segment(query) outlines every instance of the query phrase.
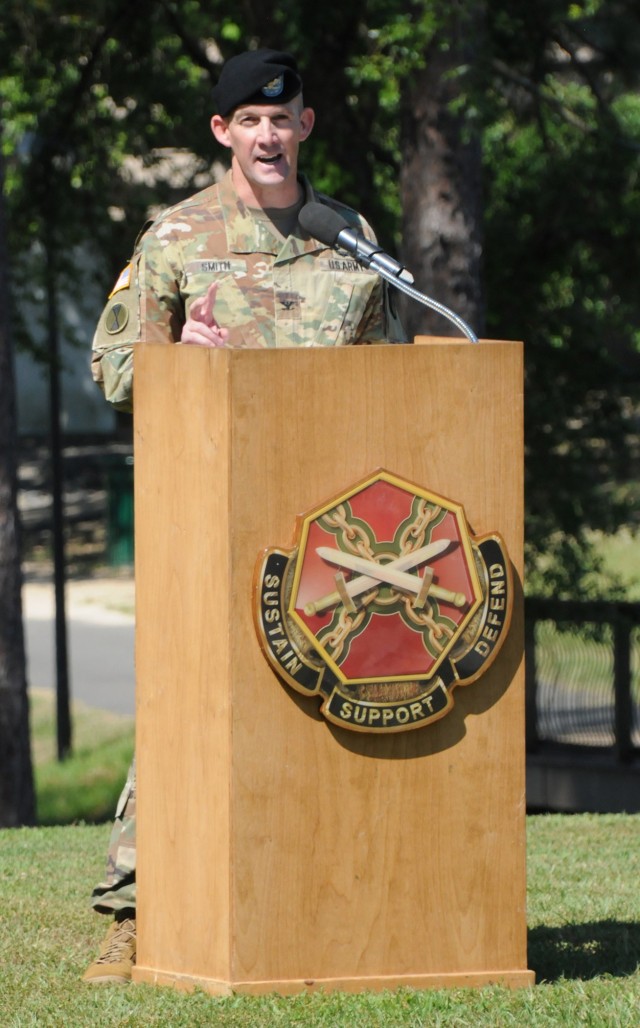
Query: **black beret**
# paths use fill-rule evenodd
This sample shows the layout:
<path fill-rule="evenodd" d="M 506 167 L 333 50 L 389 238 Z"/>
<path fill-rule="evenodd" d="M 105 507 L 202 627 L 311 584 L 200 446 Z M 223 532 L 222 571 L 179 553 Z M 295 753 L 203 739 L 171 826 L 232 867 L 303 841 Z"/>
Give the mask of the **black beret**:
<path fill-rule="evenodd" d="M 291 54 L 269 49 L 261 49 L 246 52 L 229 59 L 223 66 L 218 83 L 213 90 L 213 97 L 219 114 L 224 118 L 241 104 L 270 104 L 285 103 L 300 93 L 302 84 L 295 60 Z"/>

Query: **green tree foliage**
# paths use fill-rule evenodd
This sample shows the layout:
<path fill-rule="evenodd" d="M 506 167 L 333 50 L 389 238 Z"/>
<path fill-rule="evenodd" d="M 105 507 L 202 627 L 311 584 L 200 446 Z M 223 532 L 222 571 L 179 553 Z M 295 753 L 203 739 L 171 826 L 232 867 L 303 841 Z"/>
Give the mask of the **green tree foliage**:
<path fill-rule="evenodd" d="M 563 4 L 553 0 L 534 5 L 521 2 L 489 5 L 488 46 L 484 58 L 491 81 L 483 110 L 486 181 L 485 250 L 489 336 L 523 338 L 527 344 L 526 406 L 528 546 L 531 587 L 570 596 L 593 590 L 598 580 L 597 550 L 590 546 L 592 529 L 613 533 L 623 523 L 637 524 L 637 489 L 633 487 L 639 375 L 637 270 L 640 265 L 639 207 L 640 139 L 640 14 L 630 1 Z"/>
<path fill-rule="evenodd" d="M 61 281 L 80 282 L 75 245 L 87 246 L 106 263 L 95 267 L 106 289 L 128 255 L 147 212 L 198 188 L 211 174 L 213 162 L 223 160 L 209 134 L 210 92 L 222 60 L 249 46 L 266 45 L 295 50 L 303 68 L 307 100 L 317 109 L 317 125 L 304 153 L 305 168 L 318 186 L 358 206 L 376 226 L 385 246 L 402 251 L 402 230 L 415 212 L 401 209 L 400 179 L 408 118 L 414 116 L 435 68 L 442 68 L 442 99 L 463 142 L 477 146 L 482 159 L 465 172 L 483 192 L 483 283 L 487 336 L 525 339 L 527 363 L 527 537 L 530 584 L 535 588 L 573 596 L 591 588 L 594 563 L 588 546 L 593 530 L 610 531 L 635 519 L 631 459 L 638 386 L 638 182 L 640 143 L 640 17 L 634 0 L 540 0 L 353 0 L 349 1 L 282 0 L 276 6 L 248 0 L 233 7 L 219 0 L 139 0 L 134 5 L 123 0 L 5 0 L 0 28 L 0 90 L 12 252 L 18 289 L 27 282 L 37 298 L 44 245 L 55 248 Z M 429 241 L 412 266 L 419 287 L 428 293 L 439 282 L 428 259 Z M 432 128 L 423 131 L 425 175 L 429 166 Z M 27 344 L 30 332 L 16 320 L 16 334 Z"/>
<path fill-rule="evenodd" d="M 209 141 L 207 73 L 209 64 L 199 35 L 205 24 L 197 3 L 189 5 L 197 15 L 194 40 L 179 38 L 163 5 L 145 0 L 135 4 L 106 0 L 89 5 L 71 0 L 37 0 L 25 3 L 8 0 L 0 27 L 0 92 L 4 124 L 11 248 L 18 266 L 17 280 L 39 289 L 44 245 L 54 247 L 62 285 L 79 281 L 74 248 L 80 244 L 107 258 L 109 279 L 127 255 L 150 206 L 168 202 L 175 193 L 148 173 L 169 146 L 198 154 L 185 176 L 185 187 L 192 188 L 196 173 L 208 170 Z M 21 344 L 30 344 L 31 334 L 18 325 Z"/>

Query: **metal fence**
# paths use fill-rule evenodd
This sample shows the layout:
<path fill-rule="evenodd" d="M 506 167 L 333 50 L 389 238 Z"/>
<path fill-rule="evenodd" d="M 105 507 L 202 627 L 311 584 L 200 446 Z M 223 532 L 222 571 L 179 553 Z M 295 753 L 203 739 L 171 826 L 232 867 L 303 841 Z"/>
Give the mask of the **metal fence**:
<path fill-rule="evenodd" d="M 597 602 L 579 602 L 527 599 L 525 606 L 525 640 L 527 695 L 527 750 L 533 752 L 548 743 L 570 747 L 608 749 L 620 761 L 625 762 L 640 753 L 640 604 Z"/>

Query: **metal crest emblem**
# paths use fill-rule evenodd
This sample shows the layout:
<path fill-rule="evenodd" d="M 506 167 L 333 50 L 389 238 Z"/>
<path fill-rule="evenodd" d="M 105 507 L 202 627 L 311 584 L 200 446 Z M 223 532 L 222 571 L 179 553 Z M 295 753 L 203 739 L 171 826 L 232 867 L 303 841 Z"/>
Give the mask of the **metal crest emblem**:
<path fill-rule="evenodd" d="M 453 688 L 474 682 L 496 657 L 509 629 L 513 597 L 512 569 L 500 535 L 472 536 L 462 506 L 383 470 L 379 471 L 298 519 L 296 544 L 292 550 L 267 549 L 257 564 L 254 612 L 260 643 L 271 666 L 286 683 L 303 695 L 322 697 L 322 713 L 331 722 L 352 730 L 379 733 L 414 729 L 443 717 L 453 706 Z"/>
<path fill-rule="evenodd" d="M 274 98 L 282 94 L 284 87 L 284 74 L 280 74 L 268 82 L 262 87 L 261 91 L 263 95 L 269 98 Z"/>

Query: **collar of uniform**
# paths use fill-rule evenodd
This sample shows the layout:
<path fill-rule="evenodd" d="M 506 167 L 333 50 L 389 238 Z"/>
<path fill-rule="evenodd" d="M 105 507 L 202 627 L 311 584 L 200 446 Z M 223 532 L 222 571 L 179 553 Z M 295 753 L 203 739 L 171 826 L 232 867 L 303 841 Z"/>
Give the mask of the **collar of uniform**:
<path fill-rule="evenodd" d="M 304 238 L 297 229 L 282 246 L 278 245 L 276 239 L 264 231 L 264 224 L 253 217 L 250 210 L 238 197 L 233 184 L 231 171 L 228 171 L 219 183 L 219 198 L 225 223 L 228 250 L 232 253 L 268 253 L 276 256 L 277 262 L 288 260 L 303 253 L 313 253 L 327 248 L 312 238 Z M 317 197 L 308 180 L 304 175 L 300 175 L 299 180 L 304 192 L 305 203 L 316 201 Z"/>
<path fill-rule="evenodd" d="M 298 224 L 295 234 L 290 235 L 279 255 L 279 261 L 299 256 L 304 253 L 315 253 L 327 249 L 327 246 L 301 232 Z M 304 203 L 317 202 L 318 198 L 309 181 L 304 175 L 300 174 L 299 180 L 304 192 Z"/>
<path fill-rule="evenodd" d="M 276 254 L 279 248 L 274 238 L 266 231 L 263 223 L 252 217 L 250 210 L 239 198 L 233 184 L 231 171 L 229 170 L 221 180 L 218 187 L 218 193 L 225 224 L 228 252 L 241 254 L 254 253 Z"/>

